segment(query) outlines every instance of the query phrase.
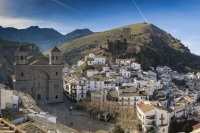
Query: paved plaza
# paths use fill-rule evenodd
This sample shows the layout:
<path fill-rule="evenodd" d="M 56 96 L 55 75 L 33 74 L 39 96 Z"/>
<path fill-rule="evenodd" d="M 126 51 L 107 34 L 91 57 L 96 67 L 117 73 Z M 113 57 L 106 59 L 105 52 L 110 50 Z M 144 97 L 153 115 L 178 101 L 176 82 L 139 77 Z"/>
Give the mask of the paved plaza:
<path fill-rule="evenodd" d="M 70 107 L 75 105 L 77 103 L 75 103 L 71 101 L 64 95 L 64 103 L 52 104 L 50 104 L 46 105 L 42 104 L 37 105 L 44 111 L 48 112 L 53 115 L 57 116 L 57 120 L 63 124 L 64 124 L 79 131 L 85 131 L 85 130 L 93 132 L 100 130 L 110 131 L 114 126 L 114 124 L 106 122 L 95 120 L 93 120 L 93 118 L 88 112 L 81 110 L 76 110 L 74 109 L 70 110 Z"/>

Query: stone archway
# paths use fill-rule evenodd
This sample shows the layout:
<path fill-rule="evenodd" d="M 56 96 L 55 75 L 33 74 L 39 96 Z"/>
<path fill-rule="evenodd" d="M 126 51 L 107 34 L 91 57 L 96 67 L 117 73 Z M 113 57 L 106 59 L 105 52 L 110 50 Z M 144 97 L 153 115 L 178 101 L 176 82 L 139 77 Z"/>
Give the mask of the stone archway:
<path fill-rule="evenodd" d="M 38 94 L 37 96 L 37 100 L 41 100 L 41 94 Z"/>

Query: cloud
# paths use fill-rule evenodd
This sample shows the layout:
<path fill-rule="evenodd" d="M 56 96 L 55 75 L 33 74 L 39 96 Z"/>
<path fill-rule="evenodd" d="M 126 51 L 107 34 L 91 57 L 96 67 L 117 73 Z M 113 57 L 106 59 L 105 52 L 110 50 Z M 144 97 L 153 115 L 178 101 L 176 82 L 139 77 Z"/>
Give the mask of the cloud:
<path fill-rule="evenodd" d="M 32 20 L 20 18 L 14 18 L 2 16 L 0 16 L 0 25 L 4 27 L 16 27 L 14 28 L 22 29 L 34 24 L 34 22 Z"/>
<path fill-rule="evenodd" d="M 66 33 L 70 32 L 76 28 L 72 26 L 68 26 L 64 25 L 61 23 L 51 21 L 43 20 L 31 19 L 21 18 L 17 18 L 2 16 L 0 16 L 0 25 L 3 27 L 13 27 L 18 29 L 22 29 L 32 26 L 39 26 L 41 28 L 53 28 L 58 31 L 62 33 L 62 34 L 66 34 Z"/>

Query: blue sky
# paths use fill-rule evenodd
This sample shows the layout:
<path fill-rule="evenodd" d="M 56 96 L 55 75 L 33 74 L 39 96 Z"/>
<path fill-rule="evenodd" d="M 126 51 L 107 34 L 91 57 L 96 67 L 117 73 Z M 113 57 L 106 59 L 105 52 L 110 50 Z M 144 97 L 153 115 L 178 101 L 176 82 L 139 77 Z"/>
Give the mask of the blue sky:
<path fill-rule="evenodd" d="M 36 25 L 42 28 L 53 28 L 63 34 L 65 34 L 79 28 L 88 28 L 95 32 L 108 30 L 114 28 L 131 24 L 143 22 L 145 21 L 135 5 L 132 0 L 0 0 L 0 25 L 4 27 L 13 27 L 21 29 Z M 148 22 L 153 24 L 166 31 L 176 38 L 180 39 L 182 43 L 189 47 L 192 53 L 200 55 L 200 11 L 200 1 L 196 0 L 134 0 L 141 11 L 145 18 Z"/>

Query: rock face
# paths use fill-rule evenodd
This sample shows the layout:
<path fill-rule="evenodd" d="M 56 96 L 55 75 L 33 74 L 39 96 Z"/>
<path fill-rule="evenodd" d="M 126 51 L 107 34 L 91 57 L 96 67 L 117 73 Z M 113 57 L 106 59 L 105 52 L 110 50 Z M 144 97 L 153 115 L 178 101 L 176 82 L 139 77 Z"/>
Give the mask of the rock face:
<path fill-rule="evenodd" d="M 33 55 L 43 59 L 47 59 L 46 58 L 43 54 L 38 51 L 40 51 L 38 47 L 34 44 L 23 42 L 10 41 L 6 40 L 0 38 L 0 82 L 10 86 L 11 87 L 12 87 L 11 83 L 12 83 L 11 75 L 13 74 L 13 64 L 15 60 L 15 52 L 17 48 L 21 45 L 22 46 L 28 51 L 29 51 L 29 56 L 31 56 Z"/>
<path fill-rule="evenodd" d="M 24 42 L 28 42 L 36 44 L 39 47 L 41 51 L 46 51 L 52 48 L 56 45 L 58 45 L 72 40 L 78 38 L 92 34 L 94 33 L 88 29 L 78 29 L 69 33 L 65 35 L 63 35 L 55 30 L 51 28 L 40 28 L 37 26 L 32 26 L 26 29 L 5 28 L 4 28 L 0 26 L 0 37 L 7 40 L 18 41 L 22 40 Z"/>

